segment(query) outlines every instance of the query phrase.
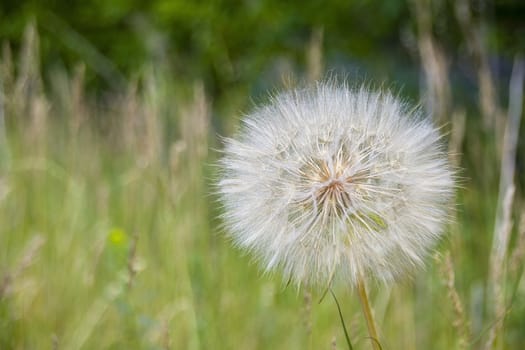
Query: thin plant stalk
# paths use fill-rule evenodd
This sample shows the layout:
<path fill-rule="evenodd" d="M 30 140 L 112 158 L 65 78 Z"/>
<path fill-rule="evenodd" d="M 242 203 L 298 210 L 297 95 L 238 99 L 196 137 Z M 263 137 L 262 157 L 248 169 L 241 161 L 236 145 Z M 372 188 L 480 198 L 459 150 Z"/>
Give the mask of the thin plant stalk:
<path fill-rule="evenodd" d="M 334 293 L 331 288 L 329 290 L 336 304 L 341 323 L 344 333 L 346 342 L 349 350 L 353 350 L 353 348 L 344 320 L 340 306 L 338 301 Z"/>
<path fill-rule="evenodd" d="M 369 303 L 365 285 L 363 278 L 362 277 L 358 279 L 357 288 L 362 308 L 366 321 L 369 335 L 371 339 L 373 348 L 375 350 L 381 350 L 381 349 L 375 323 Z"/>

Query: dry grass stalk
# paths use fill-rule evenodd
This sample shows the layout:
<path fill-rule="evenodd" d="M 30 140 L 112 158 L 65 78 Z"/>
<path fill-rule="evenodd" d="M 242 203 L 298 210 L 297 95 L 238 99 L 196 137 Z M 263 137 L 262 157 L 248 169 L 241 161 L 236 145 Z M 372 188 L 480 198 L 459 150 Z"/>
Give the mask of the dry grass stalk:
<path fill-rule="evenodd" d="M 160 123 L 165 101 L 167 101 L 163 87 L 162 81 L 159 80 L 154 72 L 150 70 L 144 76 L 142 80 L 130 82 L 124 95 L 114 103 L 112 108 L 115 112 L 114 119 L 111 130 L 114 135 L 113 139 L 117 141 L 116 145 L 120 146 L 125 150 L 134 154 L 137 160 L 138 167 L 142 169 L 158 162 L 161 156 L 164 139 Z"/>
<path fill-rule="evenodd" d="M 451 120 L 451 129 L 448 147 L 448 151 L 449 157 L 451 163 L 455 168 L 459 168 L 461 161 L 461 157 L 463 142 L 466 131 L 466 114 L 464 109 L 460 109 L 453 112 Z"/>
<path fill-rule="evenodd" d="M 137 249 L 138 235 L 137 233 L 134 233 L 131 240 L 130 245 L 128 256 L 127 266 L 128 272 L 128 282 L 127 286 L 129 291 L 131 289 L 133 285 L 134 279 L 138 271 L 136 253 Z"/>
<path fill-rule="evenodd" d="M 39 251 L 45 242 L 46 240 L 41 234 L 37 234 L 28 242 L 25 248 L 20 260 L 11 271 L 9 271 L 5 274 L 0 282 L 0 299 L 1 299 L 10 294 L 13 283 L 22 273 L 34 263 L 37 257 Z"/>
<path fill-rule="evenodd" d="M 92 262 L 90 268 L 86 272 L 84 280 L 86 286 L 91 287 L 96 282 L 96 277 L 97 269 L 101 260 L 102 254 L 105 248 L 107 238 L 104 235 L 104 237 L 96 239 L 93 245 L 92 251 L 93 250 L 91 262 Z"/>
<path fill-rule="evenodd" d="M 71 134 L 76 136 L 78 133 L 82 125 L 86 123 L 88 115 L 88 112 L 86 104 L 86 98 L 84 89 L 85 75 L 85 65 L 80 65 L 76 67 L 75 72 L 71 84 L 71 111 L 70 126 Z"/>
<path fill-rule="evenodd" d="M 483 23 L 474 23 L 468 0 L 459 0 L 454 2 L 455 6 L 455 14 L 465 38 L 465 41 L 476 64 L 479 88 L 478 97 L 484 125 L 486 129 L 496 128 L 497 131 L 501 129 L 498 123 L 500 111 L 499 111 L 495 86 L 490 68 L 483 30 Z"/>
<path fill-rule="evenodd" d="M 446 122 L 448 118 L 451 101 L 450 83 L 448 77 L 448 65 L 445 53 L 435 40 L 432 34 L 432 15 L 429 0 L 413 0 L 413 6 L 417 23 L 418 37 L 418 47 L 423 68 L 425 73 L 427 94 L 426 102 L 428 110 L 439 124 Z"/>
<path fill-rule="evenodd" d="M 50 109 L 50 105 L 45 96 L 43 95 L 38 95 L 31 99 L 29 114 L 31 121 L 27 134 L 28 138 L 28 144 L 33 146 L 38 155 L 43 156 L 46 152 L 47 137 L 51 133 L 47 131 L 48 127 L 48 118 Z"/>
<path fill-rule="evenodd" d="M 108 285 L 105 289 L 103 294 L 104 296 L 97 299 L 90 305 L 87 312 L 80 317 L 77 322 L 70 325 L 72 331 L 63 341 L 63 349 L 81 349 L 93 334 L 97 326 L 108 310 L 112 306 L 112 302 L 120 296 L 124 290 L 125 286 L 125 279 L 121 278 L 118 278 Z"/>
<path fill-rule="evenodd" d="M 17 116 L 17 118 L 25 117 L 29 120 L 21 120 L 20 125 L 23 129 L 21 133 L 25 139 L 25 143 L 33 150 L 41 154 L 45 153 L 45 149 L 46 139 L 48 134 L 47 129 L 47 122 L 50 106 L 44 94 L 39 61 L 40 57 L 39 48 L 39 40 L 36 28 L 34 24 L 29 24 L 25 30 L 22 46 L 18 60 L 18 73 L 14 80 L 14 68 L 11 62 L 11 54 L 8 46 L 4 45 L 4 61 L 2 65 L 2 75 L 6 77 L 6 91 L 10 91 L 9 96 L 5 96 L 7 115 L 7 119 L 11 116 Z"/>
<path fill-rule="evenodd" d="M 494 319 L 494 325 L 490 328 L 488 337 L 485 345 L 485 349 L 493 349 L 497 335 L 502 331 L 506 310 L 504 290 L 506 272 L 504 265 L 507 253 L 507 248 L 508 240 L 512 227 L 511 213 L 514 194 L 514 185 L 512 184 L 507 190 L 505 194 L 502 206 L 502 219 L 496 220 L 501 222 L 495 232 L 493 245 L 491 255 L 489 271 L 489 311 Z M 499 348 L 497 344 L 495 348 Z"/>
<path fill-rule="evenodd" d="M 516 162 L 516 150 L 523 103 L 523 83 L 525 79 L 525 61 L 516 56 L 509 88 L 509 106 L 508 115 L 503 142 L 503 149 L 500 176 L 499 194 L 490 262 L 489 277 L 489 286 L 491 286 L 491 302 L 493 306 L 492 315 L 498 317 L 497 322 L 490 330 L 488 339 L 485 345 L 486 350 L 492 348 L 499 332 L 502 331 L 505 311 L 504 288 L 506 278 L 505 263 L 508 253 L 508 244 L 512 227 L 512 206 L 515 188 L 514 181 Z M 496 343 L 496 348 L 500 347 Z"/>
<path fill-rule="evenodd" d="M 126 152 L 133 154 L 137 164 L 137 172 L 145 168 L 158 162 L 161 157 L 163 143 L 164 139 L 160 123 L 163 104 L 162 85 L 153 72 L 149 71 L 141 79 L 130 82 L 123 94 L 112 103 L 111 108 L 113 112 L 110 127 L 113 142 L 112 147 L 116 146 L 121 148 Z"/>
<path fill-rule="evenodd" d="M 313 82 L 317 81 L 322 78 L 323 72 L 324 71 L 323 64 L 323 40 L 324 32 L 323 28 L 315 28 L 312 33 L 309 43 L 307 47 L 306 57 L 307 61 L 307 77 L 309 82 Z"/>
<path fill-rule="evenodd" d="M 187 147 L 189 155 L 197 157 L 196 159 L 204 159 L 207 155 L 208 145 L 207 140 L 208 138 L 209 122 L 211 114 L 211 106 L 207 99 L 202 81 L 197 81 L 193 87 L 193 99 L 188 108 L 181 105 L 181 136 Z"/>
<path fill-rule="evenodd" d="M 183 164 L 183 158 L 185 154 L 187 148 L 186 143 L 182 140 L 177 140 L 170 145 L 169 152 L 169 158 L 170 172 L 168 182 L 167 184 L 169 197 L 170 201 L 174 208 L 176 208 L 182 193 L 181 188 L 180 174 L 185 170 L 184 166 L 180 166 Z"/>
<path fill-rule="evenodd" d="M 511 77 L 509 89 L 509 103 L 507 121 L 503 142 L 500 185 L 500 194 L 513 183 L 516 164 L 516 150 L 518 141 L 523 102 L 523 86 L 525 79 L 525 62 L 521 57 L 516 56 Z"/>
<path fill-rule="evenodd" d="M 516 246 L 511 256 L 509 265 L 510 273 L 516 275 L 523 266 L 525 254 L 525 209 L 523 209 L 520 216 L 520 219 L 517 239 Z"/>
<path fill-rule="evenodd" d="M 447 289 L 447 296 L 451 302 L 455 317 L 452 323 L 458 334 L 458 345 L 460 349 L 467 349 L 471 340 L 470 325 L 462 302 L 455 285 L 455 276 L 454 265 L 449 251 L 447 251 L 442 262 L 442 274 L 444 278 Z"/>
<path fill-rule="evenodd" d="M 142 130 L 143 138 L 143 144 L 141 145 L 143 157 L 143 161 L 147 164 L 151 164 L 156 162 L 160 159 L 162 147 L 164 140 L 160 123 L 163 105 L 168 100 L 166 96 L 162 95 L 166 92 L 158 86 L 163 86 L 156 78 L 152 72 L 146 76 L 145 83 L 144 99 L 143 113 L 142 111 L 144 129 Z"/>
<path fill-rule="evenodd" d="M 19 58 L 20 65 L 18 77 L 15 84 L 15 89 L 19 94 L 20 97 L 31 97 L 41 94 L 42 90 L 42 85 L 39 58 L 40 60 L 39 39 L 35 24 L 31 23 L 25 29 L 22 48 Z M 30 102 L 31 98 L 27 100 L 18 101 L 23 105 L 27 105 L 28 100 Z"/>
<path fill-rule="evenodd" d="M 5 169 L 9 166 L 11 155 L 7 137 L 6 122 L 6 115 L 9 115 L 8 109 L 9 97 L 5 91 L 10 91 L 12 84 L 12 65 L 11 52 L 9 46 L 4 42 L 3 49 L 2 58 L 0 62 L 0 201 L 4 198 L 5 190 L 4 192 L 3 180 L 2 176 Z"/>
<path fill-rule="evenodd" d="M 90 125 L 87 124 L 89 114 L 96 115 L 93 105 L 89 105 L 89 99 L 86 95 L 85 86 L 85 64 L 78 64 L 75 68 L 72 75 L 65 71 L 57 71 L 49 76 L 49 81 L 50 85 L 45 94 L 48 98 L 51 111 L 51 121 L 56 123 L 58 117 L 64 121 L 57 124 L 59 128 L 64 127 L 64 132 L 67 126 L 69 146 L 69 151 L 73 154 L 77 154 L 78 150 L 78 145 L 85 139 L 86 133 L 92 130 Z"/>
<path fill-rule="evenodd" d="M 7 140 L 7 136 L 5 120 L 5 100 L 3 75 L 0 71 L 0 169 L 1 171 L 8 155 L 7 146 L 8 148 Z"/>
<path fill-rule="evenodd" d="M 4 91 L 11 91 L 14 83 L 14 69 L 13 65 L 12 52 L 10 46 L 8 42 L 4 42 L 2 46 L 2 59 L 0 65 L 0 76 L 2 80 Z"/>

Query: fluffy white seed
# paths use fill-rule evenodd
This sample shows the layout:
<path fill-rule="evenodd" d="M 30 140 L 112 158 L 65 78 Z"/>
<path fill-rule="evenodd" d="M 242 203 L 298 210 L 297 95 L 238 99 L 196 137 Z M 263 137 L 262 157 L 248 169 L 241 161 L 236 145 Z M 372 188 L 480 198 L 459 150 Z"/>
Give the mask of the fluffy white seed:
<path fill-rule="evenodd" d="M 454 177 L 441 144 L 439 133 L 428 119 L 423 118 L 419 110 L 411 108 L 387 92 L 371 92 L 364 88 L 354 90 L 332 83 L 320 83 L 315 87 L 277 95 L 268 106 L 261 107 L 245 117 L 241 129 L 235 138 L 226 140 L 224 155 L 220 163 L 222 171 L 218 187 L 224 210 L 224 223 L 235 244 L 253 253 L 267 271 L 282 270 L 285 280 L 325 289 L 334 279 L 354 284 L 362 276 L 383 281 L 390 281 L 409 272 L 421 264 L 442 233 L 454 187 Z"/>

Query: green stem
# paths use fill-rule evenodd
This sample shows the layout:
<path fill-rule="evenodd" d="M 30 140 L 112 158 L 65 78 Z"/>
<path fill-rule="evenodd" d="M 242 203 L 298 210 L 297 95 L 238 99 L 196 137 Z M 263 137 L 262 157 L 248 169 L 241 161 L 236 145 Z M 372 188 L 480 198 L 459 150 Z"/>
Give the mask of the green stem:
<path fill-rule="evenodd" d="M 360 277 L 357 284 L 357 287 L 362 308 L 366 321 L 369 335 L 371 339 L 373 348 L 375 350 L 381 350 L 381 347 L 379 341 L 375 324 L 370 306 L 368 300 L 366 289 L 363 278 Z"/>

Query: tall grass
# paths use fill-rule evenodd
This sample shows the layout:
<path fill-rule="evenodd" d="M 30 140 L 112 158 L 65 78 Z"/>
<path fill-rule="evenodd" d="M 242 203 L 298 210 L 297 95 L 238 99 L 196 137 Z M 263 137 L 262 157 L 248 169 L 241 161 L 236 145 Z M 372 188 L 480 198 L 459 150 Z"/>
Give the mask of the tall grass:
<path fill-rule="evenodd" d="M 98 99 L 86 95 L 82 65 L 72 73 L 64 71 L 47 72 L 45 84 L 39 68 L 38 37 L 33 27 L 28 28 L 21 55 L 13 55 L 4 44 L 0 68 L 0 349 L 311 349 L 344 349 L 345 343 L 336 307 L 329 298 L 318 304 L 319 295 L 284 287 L 279 280 L 264 275 L 220 235 L 217 207 L 210 184 L 214 176 L 215 148 L 220 148 L 215 132 L 214 105 L 200 81 L 185 85 L 159 69 L 147 69 L 123 91 Z M 433 262 L 413 280 L 390 286 L 370 286 L 374 310 L 385 349 L 435 349 L 480 348 L 488 341 L 491 330 L 496 330 L 494 343 L 501 348 L 516 349 L 525 342 L 525 285 L 522 280 L 525 233 L 509 226 L 510 244 L 501 264 L 511 266 L 498 282 L 489 279 L 489 255 L 498 193 L 494 173 L 480 171 L 497 163 L 496 138 L 479 137 L 475 120 L 464 118 L 459 110 L 452 122 L 451 149 L 464 156 L 455 160 L 467 169 L 458 197 L 457 218 Z M 336 290 L 354 346 L 360 349 L 369 346 L 357 299 L 342 286 Z M 310 50 L 313 77 L 317 77 L 321 68 L 322 30 L 317 30 Z M 491 284 L 500 283 L 505 314 L 492 312 Z M 522 201 L 518 193 L 513 208 L 520 208 Z M 507 221 L 516 215 L 511 208 Z M 235 124 L 233 114 L 226 123 Z"/>

